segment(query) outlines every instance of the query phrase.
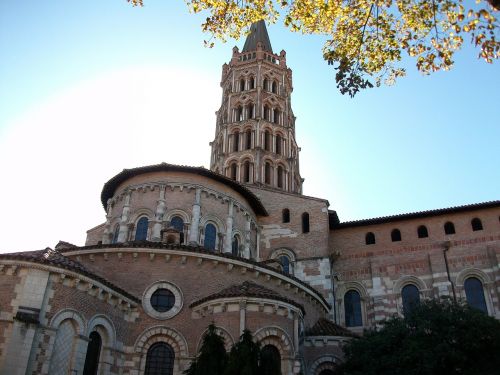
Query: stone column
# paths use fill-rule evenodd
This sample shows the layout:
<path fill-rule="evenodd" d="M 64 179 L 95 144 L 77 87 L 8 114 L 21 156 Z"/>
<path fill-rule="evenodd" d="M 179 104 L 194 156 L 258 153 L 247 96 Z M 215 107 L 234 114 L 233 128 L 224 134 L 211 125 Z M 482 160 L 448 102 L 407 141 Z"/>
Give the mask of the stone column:
<path fill-rule="evenodd" d="M 113 228 L 111 228 L 111 214 L 112 208 L 111 199 L 108 199 L 107 204 L 107 208 L 106 221 L 105 228 L 103 233 L 102 242 L 103 244 L 107 244 L 111 243 L 111 239 L 114 234 L 113 232 Z"/>
<path fill-rule="evenodd" d="M 199 219 L 200 221 L 201 203 L 200 205 L 201 197 L 201 189 L 197 187 L 195 195 L 195 201 L 192 208 L 192 219 L 190 231 L 189 236 L 189 245 L 198 245 Z"/>
<path fill-rule="evenodd" d="M 245 231 L 244 252 L 243 256 L 248 259 L 250 259 L 250 252 L 251 232 L 251 223 L 250 216 L 248 215 L 246 216 Z"/>
<path fill-rule="evenodd" d="M 224 245 L 223 252 L 228 253 L 232 253 L 232 242 L 233 220 L 233 212 L 234 206 L 233 201 L 229 201 L 228 204 L 228 216 L 226 220 L 226 230 L 225 241 Z"/>
<path fill-rule="evenodd" d="M 121 242 L 122 243 L 127 241 L 128 237 L 128 223 L 130 212 L 130 203 L 131 193 L 130 191 L 126 193 L 125 201 L 122 212 L 119 228 L 119 233 L 117 242 Z"/>
<path fill-rule="evenodd" d="M 246 327 L 246 301 L 241 301 L 240 304 L 240 337 L 242 334 Z"/>
<path fill-rule="evenodd" d="M 160 196 L 157 202 L 157 205 L 155 213 L 155 218 L 153 224 L 151 240 L 157 242 L 161 241 L 161 232 L 162 226 L 163 216 L 166 210 L 165 190 L 165 186 L 163 184 L 160 188 Z"/>

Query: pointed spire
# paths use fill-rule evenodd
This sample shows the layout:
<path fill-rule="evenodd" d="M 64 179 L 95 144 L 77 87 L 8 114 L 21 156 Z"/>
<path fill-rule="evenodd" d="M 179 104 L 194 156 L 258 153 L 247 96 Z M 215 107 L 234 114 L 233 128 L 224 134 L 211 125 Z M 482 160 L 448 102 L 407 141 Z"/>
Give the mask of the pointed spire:
<path fill-rule="evenodd" d="M 272 53 L 272 49 L 269 37 L 264 19 L 259 21 L 252 24 L 250 29 L 250 33 L 247 37 L 242 52 L 249 52 L 257 50 L 257 43 L 261 41 L 263 50 Z"/>

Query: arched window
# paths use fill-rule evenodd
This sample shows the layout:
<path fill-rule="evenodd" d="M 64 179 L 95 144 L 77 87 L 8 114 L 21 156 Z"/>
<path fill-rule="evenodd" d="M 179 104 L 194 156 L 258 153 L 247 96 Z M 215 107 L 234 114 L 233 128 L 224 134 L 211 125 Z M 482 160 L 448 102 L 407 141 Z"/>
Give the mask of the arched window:
<path fill-rule="evenodd" d="M 230 178 L 234 180 L 237 180 L 237 165 L 236 163 L 232 163 L 230 167 Z"/>
<path fill-rule="evenodd" d="M 243 121 L 243 108 L 240 106 L 239 105 L 236 109 L 236 121 Z"/>
<path fill-rule="evenodd" d="M 420 226 L 419 226 L 417 230 L 418 238 L 427 238 L 428 236 L 428 231 L 426 226 L 422 225 Z"/>
<path fill-rule="evenodd" d="M 401 292 L 403 307 L 403 313 L 406 314 L 410 312 L 415 307 L 420 303 L 420 296 L 418 288 L 414 285 L 413 284 L 409 284 L 405 286 L 404 286 Z"/>
<path fill-rule="evenodd" d="M 242 79 L 240 81 L 240 91 L 245 91 L 245 81 L 246 80 Z"/>
<path fill-rule="evenodd" d="M 444 230 L 446 235 L 456 234 L 454 233 L 456 233 L 454 224 L 451 222 L 446 222 L 444 226 Z"/>
<path fill-rule="evenodd" d="M 119 229 L 120 229 L 119 225 L 117 224 L 114 231 L 112 241 L 113 245 L 114 244 L 118 242 L 119 233 Z"/>
<path fill-rule="evenodd" d="M 399 229 L 394 229 L 391 233 L 391 238 L 392 242 L 396 242 L 401 241 L 401 233 Z"/>
<path fill-rule="evenodd" d="M 264 78 L 263 83 L 263 90 L 269 91 L 268 90 L 268 82 L 267 78 Z"/>
<path fill-rule="evenodd" d="M 277 93 L 277 91 L 278 85 L 276 81 L 273 81 L 272 84 L 272 91 L 273 93 Z"/>
<path fill-rule="evenodd" d="M 282 188 L 284 187 L 283 178 L 283 168 L 282 166 L 278 166 L 277 171 L 277 184 L 278 188 Z"/>
<path fill-rule="evenodd" d="M 171 218 L 170 224 L 175 230 L 179 231 L 180 235 L 180 243 L 182 244 L 184 241 L 184 222 L 182 218 L 178 216 L 175 216 Z"/>
<path fill-rule="evenodd" d="M 260 352 L 260 359 L 259 374 L 264 375 L 281 375 L 281 357 L 278 349 L 273 345 L 268 344 L 263 347 Z"/>
<path fill-rule="evenodd" d="M 235 132 L 233 135 L 233 151 L 235 152 L 239 151 L 239 142 L 240 136 L 239 132 Z"/>
<path fill-rule="evenodd" d="M 271 149 L 271 136 L 270 132 L 266 130 L 264 133 L 264 148 L 266 151 L 270 151 Z"/>
<path fill-rule="evenodd" d="M 289 209 L 285 208 L 282 212 L 282 222 L 285 223 L 289 223 L 290 221 L 290 213 Z"/>
<path fill-rule="evenodd" d="M 170 345 L 164 342 L 157 342 L 150 347 L 147 353 L 146 360 L 145 375 L 172 375 L 173 373 L 175 355 L 174 351 Z"/>
<path fill-rule="evenodd" d="M 249 90 L 251 90 L 255 88 L 255 79 L 252 75 L 252 77 L 250 77 L 249 84 Z"/>
<path fill-rule="evenodd" d="M 98 332 L 94 331 L 89 334 L 89 342 L 87 348 L 87 352 L 86 354 L 83 375 L 96 375 L 98 370 L 99 361 L 100 353 L 102 345 L 102 341 L 101 337 Z"/>
<path fill-rule="evenodd" d="M 251 130 L 247 130 L 245 134 L 246 145 L 246 149 L 248 150 L 251 149 L 252 138 L 252 134 Z"/>
<path fill-rule="evenodd" d="M 283 138 L 278 134 L 275 139 L 275 149 L 277 154 L 281 155 L 282 153 L 282 148 Z"/>
<path fill-rule="evenodd" d="M 484 292 L 483 286 L 480 280 L 474 277 L 466 279 L 464 283 L 464 287 L 466 295 L 467 302 L 470 306 L 483 312 L 488 313 Z"/>
<path fill-rule="evenodd" d="M 281 268 L 282 270 L 285 274 L 289 274 L 290 272 L 290 260 L 288 256 L 284 255 L 283 255 L 279 257 L 279 263 L 281 264 Z"/>
<path fill-rule="evenodd" d="M 246 108 L 247 108 L 247 118 L 252 119 L 255 117 L 254 110 L 254 106 L 251 102 L 250 104 L 248 104 Z"/>
<path fill-rule="evenodd" d="M 363 325 L 362 321 L 361 302 L 360 294 L 354 290 L 350 290 L 346 292 L 344 297 L 345 317 L 345 323 L 347 327 L 355 327 Z"/>
<path fill-rule="evenodd" d="M 479 218 L 475 218 L 471 220 L 471 226 L 473 231 L 478 231 L 483 230 L 483 226 L 481 220 Z"/>
<path fill-rule="evenodd" d="M 135 238 L 136 241 L 145 240 L 147 239 L 148 225 L 148 218 L 144 216 L 142 217 L 141 217 L 137 223 L 136 229 Z"/>
<path fill-rule="evenodd" d="M 213 224 L 209 223 L 205 226 L 204 247 L 208 250 L 210 250 L 215 251 L 216 247 L 216 228 Z"/>
<path fill-rule="evenodd" d="M 250 163 L 248 160 L 244 162 L 243 167 L 243 182 L 247 183 L 250 182 Z"/>
<path fill-rule="evenodd" d="M 302 214 L 302 233 L 308 233 L 310 229 L 309 226 L 309 215 L 307 212 Z"/>
<path fill-rule="evenodd" d="M 366 245 L 371 245 L 376 243 L 375 234 L 372 232 L 367 232 L 365 236 L 365 241 Z"/>
<path fill-rule="evenodd" d="M 265 165 L 265 172 L 264 170 L 265 178 L 265 184 L 271 184 L 271 167 L 270 163 L 266 162 Z"/>
<path fill-rule="evenodd" d="M 72 361 L 73 353 L 74 340 L 76 332 L 72 320 L 66 319 L 58 326 L 53 346 L 52 354 L 50 362 L 49 374 L 70 374 L 70 366 Z"/>
<path fill-rule="evenodd" d="M 278 124 L 279 122 L 279 117 L 280 113 L 279 109 L 275 108 L 273 111 L 273 123 Z"/>
<path fill-rule="evenodd" d="M 232 246 L 232 255 L 234 256 L 238 256 L 239 254 L 239 240 L 237 236 L 235 236 L 233 237 Z"/>

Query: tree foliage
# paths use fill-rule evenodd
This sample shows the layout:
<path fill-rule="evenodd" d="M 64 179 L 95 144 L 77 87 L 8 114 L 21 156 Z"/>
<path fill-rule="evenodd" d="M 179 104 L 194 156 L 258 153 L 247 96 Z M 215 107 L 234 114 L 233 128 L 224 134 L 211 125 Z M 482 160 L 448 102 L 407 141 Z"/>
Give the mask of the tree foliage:
<path fill-rule="evenodd" d="M 260 348 L 259 344 L 253 341 L 251 332 L 245 329 L 240 338 L 239 342 L 234 345 L 231 350 L 229 355 L 228 364 L 224 375 L 260 375 L 259 364 Z"/>
<path fill-rule="evenodd" d="M 225 347 L 224 340 L 217 332 L 215 325 L 213 323 L 208 326 L 207 332 L 203 337 L 202 343 L 198 355 L 192 362 L 189 368 L 183 373 L 187 375 L 218 375 L 223 374 L 227 364 L 228 356 Z"/>
<path fill-rule="evenodd" d="M 387 321 L 381 330 L 366 333 L 362 338 L 351 341 L 344 349 L 347 358 L 341 369 L 342 375 L 373 375 L 377 374 L 392 375 L 432 375 L 437 374 L 456 375 L 491 375 L 500 373 L 500 322 L 478 310 L 447 300 L 430 300 L 422 303 L 411 311 L 406 318 L 395 317 Z"/>
<path fill-rule="evenodd" d="M 390 85 L 399 77 L 406 75 L 401 65 L 401 61 L 405 54 L 416 60 L 416 67 L 424 74 L 452 68 L 455 51 L 459 50 L 467 37 L 479 50 L 479 57 L 490 63 L 500 57 L 499 23 L 496 17 L 500 8 L 500 0 L 473 0 L 457 0 L 185 0 L 190 10 L 195 13 L 204 12 L 208 15 L 201 28 L 211 36 L 207 44 L 211 46 L 213 37 L 224 41 L 228 38 L 238 39 L 247 33 L 251 24 L 261 18 L 273 23 L 282 17 L 286 26 L 292 30 L 308 34 L 321 34 L 327 37 L 323 50 L 324 59 L 336 69 L 336 82 L 341 93 L 354 96 L 359 90 L 383 83 Z M 143 0 L 126 0 L 135 5 L 142 5 Z"/>

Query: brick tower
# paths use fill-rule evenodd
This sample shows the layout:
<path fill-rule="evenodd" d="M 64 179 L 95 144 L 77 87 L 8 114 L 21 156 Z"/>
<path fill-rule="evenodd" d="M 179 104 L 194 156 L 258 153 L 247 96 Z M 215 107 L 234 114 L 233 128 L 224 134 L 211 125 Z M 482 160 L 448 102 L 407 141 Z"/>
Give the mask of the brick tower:
<path fill-rule="evenodd" d="M 295 138 L 295 118 L 291 109 L 292 71 L 286 66 L 286 53 L 283 49 L 279 55 L 273 53 L 264 20 L 253 25 L 241 52 L 234 46 L 231 62 L 223 65 L 221 84 L 223 91 L 221 107 L 217 112 L 215 139 L 211 144 L 211 170 L 243 183 L 269 187 L 289 192 L 302 193 L 302 180 L 299 170 L 299 150 Z"/>

